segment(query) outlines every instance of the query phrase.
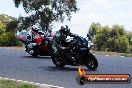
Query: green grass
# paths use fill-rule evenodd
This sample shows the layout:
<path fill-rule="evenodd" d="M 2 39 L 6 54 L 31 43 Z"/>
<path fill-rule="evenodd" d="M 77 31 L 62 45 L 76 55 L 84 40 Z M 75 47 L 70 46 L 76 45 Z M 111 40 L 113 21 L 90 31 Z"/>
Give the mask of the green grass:
<path fill-rule="evenodd" d="M 37 88 L 39 87 L 29 84 L 19 83 L 19 82 L 7 80 L 0 80 L 0 88 Z"/>

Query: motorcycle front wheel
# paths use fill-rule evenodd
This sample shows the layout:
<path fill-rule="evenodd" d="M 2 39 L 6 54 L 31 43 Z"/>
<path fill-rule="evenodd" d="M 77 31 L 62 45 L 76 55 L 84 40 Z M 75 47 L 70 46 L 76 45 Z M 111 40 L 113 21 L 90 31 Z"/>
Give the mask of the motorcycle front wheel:
<path fill-rule="evenodd" d="M 26 46 L 25 49 L 26 47 L 26 52 L 27 52 L 34 57 L 38 57 L 38 55 L 35 51 L 35 49 L 31 49 Z"/>
<path fill-rule="evenodd" d="M 96 70 L 98 66 L 98 62 L 95 56 L 91 53 L 89 53 L 89 54 L 86 61 L 85 65 L 88 69 L 92 70 Z"/>

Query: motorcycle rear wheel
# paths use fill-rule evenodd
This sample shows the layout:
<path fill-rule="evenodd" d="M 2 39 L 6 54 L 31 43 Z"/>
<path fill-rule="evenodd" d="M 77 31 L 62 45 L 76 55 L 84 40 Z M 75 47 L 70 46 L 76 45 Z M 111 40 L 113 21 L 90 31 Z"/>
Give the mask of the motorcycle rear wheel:
<path fill-rule="evenodd" d="M 98 66 L 98 62 L 95 56 L 91 53 L 89 53 L 87 60 L 85 64 L 86 67 L 91 70 L 96 70 Z"/>
<path fill-rule="evenodd" d="M 62 57 L 60 57 L 62 56 L 58 54 L 60 53 L 55 52 L 57 53 L 52 53 L 51 57 L 52 61 L 56 66 L 57 67 L 61 67 L 62 69 L 65 65 L 65 64 Z"/>

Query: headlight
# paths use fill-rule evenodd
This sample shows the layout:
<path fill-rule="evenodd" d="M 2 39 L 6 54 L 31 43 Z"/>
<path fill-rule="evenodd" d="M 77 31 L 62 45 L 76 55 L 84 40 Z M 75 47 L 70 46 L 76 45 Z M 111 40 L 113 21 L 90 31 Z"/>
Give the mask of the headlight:
<path fill-rule="evenodd" d="M 88 48 L 91 48 L 94 44 L 90 41 L 88 41 Z"/>

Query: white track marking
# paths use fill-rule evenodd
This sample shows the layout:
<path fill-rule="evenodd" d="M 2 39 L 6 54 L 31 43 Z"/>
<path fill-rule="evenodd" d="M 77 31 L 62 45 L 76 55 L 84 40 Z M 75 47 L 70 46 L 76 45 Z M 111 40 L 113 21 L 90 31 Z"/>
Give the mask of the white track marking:
<path fill-rule="evenodd" d="M 0 77 L 0 79 L 7 80 L 15 81 L 19 82 L 26 83 L 38 86 L 43 88 L 47 87 L 45 88 L 65 88 L 63 87 L 62 87 L 51 85 L 44 84 L 32 82 L 20 80 L 12 79 L 8 78 Z"/>
<path fill-rule="evenodd" d="M 110 55 L 106 55 L 104 56 L 108 56 Z"/>
<path fill-rule="evenodd" d="M 126 57 L 124 56 L 119 56 L 122 57 Z"/>

